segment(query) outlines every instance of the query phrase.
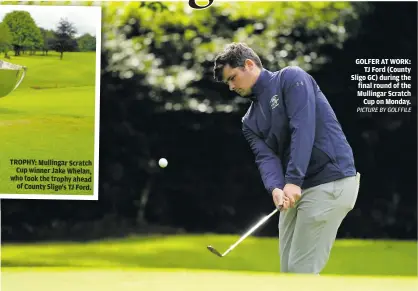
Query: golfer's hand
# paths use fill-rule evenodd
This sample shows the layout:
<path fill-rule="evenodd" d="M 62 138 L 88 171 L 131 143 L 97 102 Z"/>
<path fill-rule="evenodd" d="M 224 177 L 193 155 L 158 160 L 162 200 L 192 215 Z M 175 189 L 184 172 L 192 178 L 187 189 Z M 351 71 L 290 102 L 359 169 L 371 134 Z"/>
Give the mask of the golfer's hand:
<path fill-rule="evenodd" d="M 284 193 L 281 189 L 275 188 L 272 193 L 273 200 L 276 207 L 277 208 L 280 210 L 284 210 L 289 208 L 290 202 L 288 198 L 286 197 L 285 197 Z"/>
<path fill-rule="evenodd" d="M 283 190 L 284 193 L 284 197 L 288 198 L 290 203 L 290 208 L 292 208 L 294 207 L 296 202 L 300 200 L 301 196 L 301 189 L 299 186 L 292 184 L 286 184 Z"/>

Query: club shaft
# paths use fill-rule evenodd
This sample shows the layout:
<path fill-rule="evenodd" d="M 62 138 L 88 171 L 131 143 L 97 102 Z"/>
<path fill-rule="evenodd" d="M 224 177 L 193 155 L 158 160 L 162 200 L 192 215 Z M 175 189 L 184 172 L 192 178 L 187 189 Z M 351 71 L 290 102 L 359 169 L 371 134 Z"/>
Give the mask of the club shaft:
<path fill-rule="evenodd" d="M 264 223 L 272 216 L 278 211 L 277 207 L 276 209 L 262 219 L 250 229 L 235 243 L 229 247 L 229 249 L 221 256 L 225 256 L 227 254 L 233 249 L 247 237 L 251 234 L 259 227 Z"/>

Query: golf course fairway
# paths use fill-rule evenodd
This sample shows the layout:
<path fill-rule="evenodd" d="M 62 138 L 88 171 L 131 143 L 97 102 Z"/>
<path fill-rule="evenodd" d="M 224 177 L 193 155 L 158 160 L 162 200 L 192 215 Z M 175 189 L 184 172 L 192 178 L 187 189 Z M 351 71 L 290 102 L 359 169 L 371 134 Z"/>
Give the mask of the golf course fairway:
<path fill-rule="evenodd" d="M 226 257 L 220 258 L 207 251 L 206 246 L 210 243 L 223 251 L 240 237 L 236 235 L 200 234 L 202 235 L 163 235 L 133 236 L 120 239 L 111 239 L 83 242 L 8 243 L 2 245 L 2 290 L 9 291 L 29 290 L 34 291 L 78 291 L 82 290 L 91 291 L 155 291 L 176 290 L 180 291 L 233 290 L 245 291 L 250 290 L 287 290 L 291 288 L 297 291 L 343 291 L 347 290 L 382 291 L 401 291 L 418 290 L 417 267 L 417 243 L 413 241 L 367 240 L 337 240 L 329 262 L 320 276 L 281 274 L 277 239 L 265 237 L 249 237 Z"/>
<path fill-rule="evenodd" d="M 28 70 L 26 76 L 20 86 L 14 91 L 5 97 L 0 99 L 0 129 L 2 133 L 2 139 L 0 155 L 0 194 L 64 194 L 71 195 L 82 194 L 93 195 L 94 159 L 95 105 L 96 59 L 96 53 L 65 53 L 62 61 L 57 53 L 52 52 L 47 56 L 39 55 L 24 55 L 5 60 L 14 64 L 27 66 Z M 82 167 L 91 173 L 76 175 L 92 182 L 78 182 L 74 180 L 75 175 L 69 175 L 66 167 L 61 167 L 65 174 L 52 171 L 53 166 L 43 166 L 39 164 L 15 164 L 10 160 L 30 160 L 91 161 L 93 165 Z M 34 167 L 49 169 L 48 173 L 32 173 L 28 171 Z M 51 174 L 56 177 L 69 177 L 71 181 L 53 180 Z"/>

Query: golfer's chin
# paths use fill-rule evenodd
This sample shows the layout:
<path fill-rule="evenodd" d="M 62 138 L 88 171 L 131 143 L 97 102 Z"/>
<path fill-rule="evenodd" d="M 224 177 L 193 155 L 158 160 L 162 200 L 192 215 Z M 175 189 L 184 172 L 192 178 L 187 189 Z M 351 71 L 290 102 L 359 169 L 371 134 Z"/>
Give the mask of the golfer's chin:
<path fill-rule="evenodd" d="M 241 90 L 240 91 L 236 91 L 236 93 L 237 93 L 242 97 L 246 98 L 250 97 L 251 93 L 251 92 L 247 90 L 248 91 Z"/>

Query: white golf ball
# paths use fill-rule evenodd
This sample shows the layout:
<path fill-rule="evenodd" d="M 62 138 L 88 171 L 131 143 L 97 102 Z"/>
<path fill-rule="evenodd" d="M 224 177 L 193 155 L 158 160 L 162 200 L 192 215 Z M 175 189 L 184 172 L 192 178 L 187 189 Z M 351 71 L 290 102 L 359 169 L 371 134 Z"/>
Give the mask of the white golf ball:
<path fill-rule="evenodd" d="M 161 158 L 159 161 L 159 165 L 161 168 L 165 168 L 168 164 L 168 162 L 165 158 Z"/>

